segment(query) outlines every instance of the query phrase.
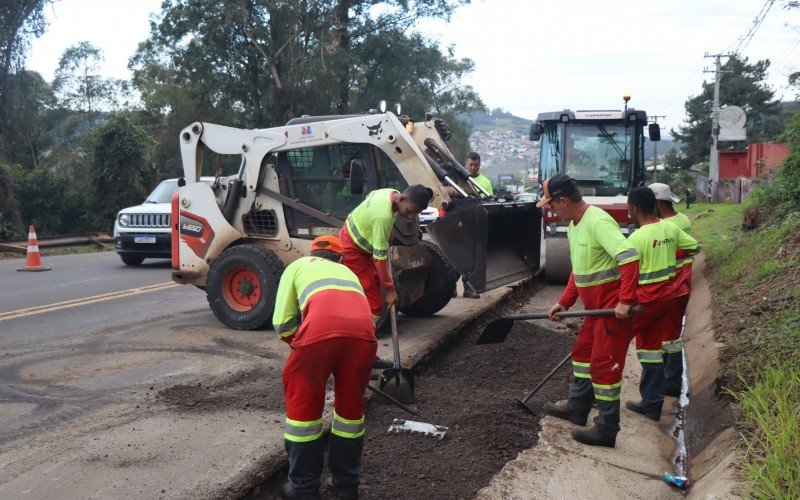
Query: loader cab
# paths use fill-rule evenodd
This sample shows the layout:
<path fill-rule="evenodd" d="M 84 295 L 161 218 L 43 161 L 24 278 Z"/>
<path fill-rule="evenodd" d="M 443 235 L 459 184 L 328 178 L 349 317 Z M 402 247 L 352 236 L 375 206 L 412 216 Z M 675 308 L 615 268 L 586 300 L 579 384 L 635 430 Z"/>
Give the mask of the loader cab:
<path fill-rule="evenodd" d="M 329 145 L 296 149 L 277 153 L 276 166 L 281 194 L 297 200 L 340 221 L 344 221 L 349 213 L 359 205 L 371 190 L 389 187 L 402 191 L 407 187 L 407 183 L 396 166 L 383 151 L 369 144 L 351 143 Z M 292 237 L 309 238 L 322 234 L 338 231 L 338 228 L 288 205 L 283 206 L 288 231 Z"/>
<path fill-rule="evenodd" d="M 538 136 L 541 140 L 539 180 L 542 181 L 558 173 L 565 173 L 576 180 L 584 196 L 600 196 L 604 197 L 625 196 L 630 188 L 635 187 L 644 182 L 644 138 L 643 131 L 647 121 L 645 112 L 629 109 L 625 111 L 565 111 L 540 114 L 537 122 L 531 130 L 531 137 Z"/>

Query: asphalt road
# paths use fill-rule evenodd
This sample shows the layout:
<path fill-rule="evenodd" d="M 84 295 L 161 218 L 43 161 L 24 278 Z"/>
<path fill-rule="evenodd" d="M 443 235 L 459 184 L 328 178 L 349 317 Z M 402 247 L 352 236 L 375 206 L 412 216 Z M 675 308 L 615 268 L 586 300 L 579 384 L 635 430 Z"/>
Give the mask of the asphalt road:
<path fill-rule="evenodd" d="M 113 251 L 78 255 L 44 256 L 44 264 L 53 270 L 35 273 L 16 272 L 24 263 L 21 259 L 0 260 L 0 498 L 201 498 L 227 496 L 241 483 L 274 461 L 283 459 L 283 407 L 280 374 L 289 349 L 272 331 L 243 332 L 226 329 L 209 310 L 203 290 L 171 283 L 168 261 L 153 261 L 136 268 L 125 267 Z M 407 363 L 439 345 L 445 337 L 485 311 L 508 292 L 505 288 L 485 294 L 483 300 L 455 299 L 434 318 L 400 318 L 401 354 Z M 379 355 L 391 357 L 388 339 L 380 339 Z"/>
<path fill-rule="evenodd" d="M 90 463 L 99 456 L 120 459 L 120 443 L 132 438 L 119 432 L 134 421 L 140 438 L 153 441 L 141 447 L 152 451 L 167 440 L 161 425 L 147 424 L 154 416 L 166 413 L 153 401 L 157 391 L 180 384 L 208 383 L 251 371 L 281 368 L 287 348 L 268 332 L 233 332 L 221 326 L 209 309 L 203 292 L 195 287 L 172 284 L 168 260 L 147 261 L 137 268 L 125 266 L 114 252 L 93 253 L 44 257 L 44 264 L 53 270 L 44 272 L 17 272 L 24 262 L 18 259 L 0 260 L 0 497 L 15 498 L 23 494 L 51 499 L 69 480 L 82 497 L 101 497 L 121 485 L 112 485 L 91 472 L 98 467 Z M 40 481 L 43 470 L 59 476 L 54 484 Z M 186 472 L 190 467 L 176 462 L 175 467 Z M 209 433 L 222 437 L 218 429 L 209 429 Z M 185 436 L 174 438 L 177 443 L 186 443 Z M 191 451 L 177 454 L 192 457 Z"/>

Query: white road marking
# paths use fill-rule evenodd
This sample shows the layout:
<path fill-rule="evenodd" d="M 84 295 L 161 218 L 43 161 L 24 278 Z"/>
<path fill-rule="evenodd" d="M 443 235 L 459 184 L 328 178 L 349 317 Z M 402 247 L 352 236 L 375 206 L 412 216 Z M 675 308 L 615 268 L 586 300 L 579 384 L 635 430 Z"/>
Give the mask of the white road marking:
<path fill-rule="evenodd" d="M 165 283 L 140 287 L 77 299 L 39 306 L 0 313 L 0 321 L 13 319 L 65 309 L 85 305 L 151 292 L 163 290 L 174 287 L 179 286 L 177 283 L 169 282 Z"/>

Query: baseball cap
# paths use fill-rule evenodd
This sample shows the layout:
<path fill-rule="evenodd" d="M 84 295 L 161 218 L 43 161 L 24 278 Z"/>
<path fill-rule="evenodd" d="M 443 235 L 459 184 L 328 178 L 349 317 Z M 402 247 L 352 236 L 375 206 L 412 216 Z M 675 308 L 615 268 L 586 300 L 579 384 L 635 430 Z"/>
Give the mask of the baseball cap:
<path fill-rule="evenodd" d="M 316 238 L 312 241 L 311 250 L 327 250 L 342 255 L 344 251 L 343 247 L 340 241 L 336 236 L 330 235 L 324 235 Z"/>
<path fill-rule="evenodd" d="M 543 189 L 543 198 L 535 205 L 538 207 L 542 207 L 551 201 L 552 198 L 565 194 L 569 194 L 577 190 L 577 185 L 574 180 L 574 179 L 565 174 L 557 174 L 544 181 L 542 185 Z"/>
<path fill-rule="evenodd" d="M 663 183 L 653 183 L 648 186 L 654 193 L 656 200 L 661 200 L 675 202 L 675 203 L 680 202 L 680 198 L 673 193 L 671 191 L 670 187 Z"/>

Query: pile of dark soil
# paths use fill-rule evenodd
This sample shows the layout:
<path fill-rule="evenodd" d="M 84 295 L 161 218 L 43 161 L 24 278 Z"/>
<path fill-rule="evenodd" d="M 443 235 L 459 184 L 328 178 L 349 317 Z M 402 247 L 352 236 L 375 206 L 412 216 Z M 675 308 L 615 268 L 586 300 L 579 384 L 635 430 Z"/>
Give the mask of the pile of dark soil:
<path fill-rule="evenodd" d="M 474 342 L 483 325 L 468 328 L 449 349 L 428 362 L 428 370 L 417 378 L 416 407 L 429 422 L 451 427 L 443 440 L 407 435 L 387 435 L 386 431 L 394 418 L 407 418 L 401 410 L 374 400 L 369 403 L 366 416 L 367 430 L 362 466 L 361 497 L 378 499 L 471 498 L 510 460 L 537 441 L 541 415 L 531 415 L 521 410 L 513 398 L 523 396 L 535 385 L 568 353 L 573 340 L 572 327 L 543 322 L 538 324 L 518 322 L 504 344 L 475 347 Z M 567 398 L 571 367 L 566 364 L 528 403 L 540 412 L 543 402 Z M 285 481 L 285 471 L 281 471 L 268 485 L 263 485 L 257 498 L 278 498 L 281 484 Z"/>

